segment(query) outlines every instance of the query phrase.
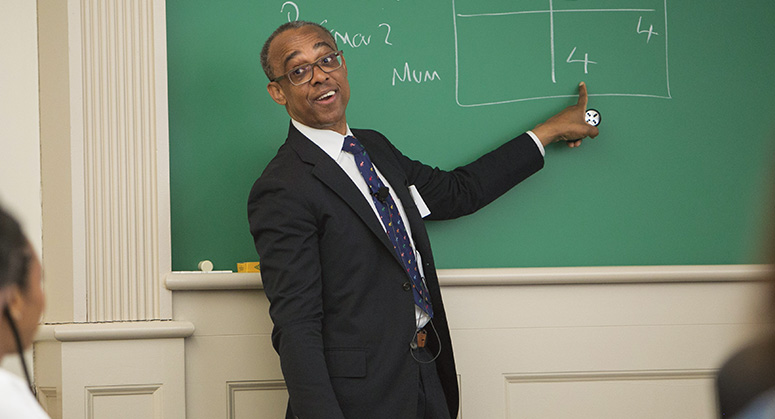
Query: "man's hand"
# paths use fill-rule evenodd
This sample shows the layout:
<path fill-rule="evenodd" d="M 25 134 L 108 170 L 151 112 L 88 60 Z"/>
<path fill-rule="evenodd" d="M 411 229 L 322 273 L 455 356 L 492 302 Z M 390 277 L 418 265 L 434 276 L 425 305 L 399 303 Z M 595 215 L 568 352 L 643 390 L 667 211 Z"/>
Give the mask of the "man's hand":
<path fill-rule="evenodd" d="M 579 95 L 577 104 L 568 107 L 537 126 L 532 130 L 544 146 L 559 141 L 565 141 L 569 147 L 576 147 L 580 145 L 583 138 L 589 137 L 594 138 L 599 134 L 598 128 L 590 125 L 585 122 L 585 115 L 588 99 L 586 86 L 583 82 L 579 84 Z"/>

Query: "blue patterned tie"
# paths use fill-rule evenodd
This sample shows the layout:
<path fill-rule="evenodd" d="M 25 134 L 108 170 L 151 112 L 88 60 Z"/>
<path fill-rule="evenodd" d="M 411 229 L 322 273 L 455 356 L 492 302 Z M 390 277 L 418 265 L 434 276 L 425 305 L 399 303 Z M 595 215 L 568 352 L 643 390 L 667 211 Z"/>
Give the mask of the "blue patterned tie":
<path fill-rule="evenodd" d="M 377 175 L 370 159 L 364 148 L 354 136 L 347 136 L 344 142 L 343 151 L 353 154 L 357 166 L 362 176 L 366 182 L 371 192 L 372 198 L 388 236 L 397 254 L 402 261 L 407 273 L 411 279 L 415 303 L 426 313 L 433 318 L 433 312 L 427 288 L 419 273 L 413 250 L 397 206 L 381 180 Z"/>

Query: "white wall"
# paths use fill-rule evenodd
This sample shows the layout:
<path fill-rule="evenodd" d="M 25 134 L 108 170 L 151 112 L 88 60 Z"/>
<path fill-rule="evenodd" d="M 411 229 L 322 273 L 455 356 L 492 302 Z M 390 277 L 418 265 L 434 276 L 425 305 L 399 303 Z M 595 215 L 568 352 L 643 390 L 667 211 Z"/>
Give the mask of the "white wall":
<path fill-rule="evenodd" d="M 27 0 L 2 0 L 0 4 L 0 203 L 20 221 L 35 249 L 40 254 L 42 246 L 41 188 L 38 89 L 37 23 L 36 1 Z M 21 375 L 21 371 L 17 357 L 8 357 L 3 363 L 3 367 Z"/>
<path fill-rule="evenodd" d="M 34 247 L 40 252 L 41 248 L 41 196 L 38 83 L 37 28 L 36 2 L 27 0 L 3 0 L 0 4 L 0 74 L 0 202 L 19 219 Z"/>

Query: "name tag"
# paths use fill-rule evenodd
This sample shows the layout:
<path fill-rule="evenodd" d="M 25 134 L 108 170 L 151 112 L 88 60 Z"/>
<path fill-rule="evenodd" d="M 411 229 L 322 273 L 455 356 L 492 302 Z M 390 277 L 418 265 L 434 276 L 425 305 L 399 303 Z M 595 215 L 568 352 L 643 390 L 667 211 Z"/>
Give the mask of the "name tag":
<path fill-rule="evenodd" d="M 422 218 L 424 218 L 431 214 L 431 212 L 425 203 L 417 189 L 415 185 L 410 185 L 408 189 L 409 189 L 412 198 Z"/>

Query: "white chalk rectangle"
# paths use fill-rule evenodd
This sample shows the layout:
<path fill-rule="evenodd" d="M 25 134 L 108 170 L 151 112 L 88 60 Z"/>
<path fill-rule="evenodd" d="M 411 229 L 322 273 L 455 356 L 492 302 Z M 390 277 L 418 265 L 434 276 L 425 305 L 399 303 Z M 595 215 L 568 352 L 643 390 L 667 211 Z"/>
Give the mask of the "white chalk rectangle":
<path fill-rule="evenodd" d="M 521 101 L 575 96 L 578 83 L 584 80 L 590 88 L 590 96 L 632 96 L 670 98 L 668 56 L 667 0 L 603 0 L 582 2 L 567 0 L 535 0 L 487 2 L 476 0 L 452 0 L 455 36 L 456 98 L 458 105 L 465 107 L 508 103 Z"/>

